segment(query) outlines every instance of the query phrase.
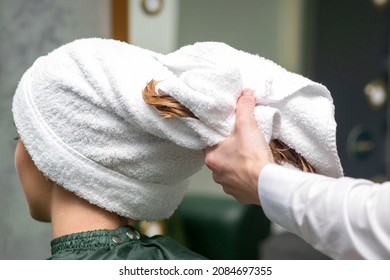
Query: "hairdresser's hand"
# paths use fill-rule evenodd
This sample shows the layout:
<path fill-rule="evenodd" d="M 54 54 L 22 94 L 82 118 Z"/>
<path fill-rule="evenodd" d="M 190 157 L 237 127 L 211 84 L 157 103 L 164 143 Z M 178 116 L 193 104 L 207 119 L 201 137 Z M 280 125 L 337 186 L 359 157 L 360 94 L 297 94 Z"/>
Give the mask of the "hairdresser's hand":
<path fill-rule="evenodd" d="M 259 174 L 265 165 L 274 162 L 272 154 L 268 145 L 265 141 L 253 115 L 255 106 L 255 98 L 252 90 L 244 90 L 237 103 L 235 128 L 231 135 L 222 142 L 206 151 L 205 164 L 212 170 L 214 182 L 222 185 L 224 192 L 232 196 L 241 203 L 250 204 L 260 204 L 257 187 Z"/>

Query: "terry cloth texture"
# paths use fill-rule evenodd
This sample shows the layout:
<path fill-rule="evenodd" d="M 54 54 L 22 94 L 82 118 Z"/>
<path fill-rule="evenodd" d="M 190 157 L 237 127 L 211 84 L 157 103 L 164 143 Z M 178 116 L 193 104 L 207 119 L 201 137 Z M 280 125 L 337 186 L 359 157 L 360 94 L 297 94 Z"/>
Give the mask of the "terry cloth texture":
<path fill-rule="evenodd" d="M 298 75 L 290 73 L 272 62 L 263 58 L 236 50 L 222 43 L 200 43 L 186 47 L 165 56 L 122 42 L 106 39 L 93 38 L 77 40 L 65 45 L 38 59 L 23 76 L 14 96 L 13 111 L 16 126 L 26 148 L 37 166 L 47 177 L 92 203 L 123 216 L 138 220 L 155 220 L 167 218 L 173 213 L 183 198 L 190 177 L 203 166 L 203 149 L 221 141 L 233 130 L 236 101 L 244 87 L 256 89 L 257 98 L 256 117 L 268 141 L 272 138 L 278 138 L 302 154 L 320 173 L 332 176 L 340 176 L 342 172 L 336 149 L 334 111 L 331 97 L 326 88 Z M 176 99 L 192 111 L 199 119 L 181 118 L 162 118 L 156 110 L 143 101 L 142 92 L 146 83 L 153 79 L 159 81 L 158 88 Z"/>

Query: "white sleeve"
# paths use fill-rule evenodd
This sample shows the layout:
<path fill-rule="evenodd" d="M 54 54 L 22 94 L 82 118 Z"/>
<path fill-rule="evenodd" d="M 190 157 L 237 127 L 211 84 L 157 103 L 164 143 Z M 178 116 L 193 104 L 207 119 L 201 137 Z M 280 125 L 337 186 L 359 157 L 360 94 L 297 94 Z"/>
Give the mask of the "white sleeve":
<path fill-rule="evenodd" d="M 390 182 L 377 184 L 367 180 L 344 177 L 336 179 L 315 174 L 310 174 L 272 164 L 268 164 L 262 171 L 259 177 L 258 186 L 259 195 L 264 212 L 269 219 L 283 227 L 289 231 L 298 235 L 318 250 L 335 259 L 390 259 L 390 199 Z"/>

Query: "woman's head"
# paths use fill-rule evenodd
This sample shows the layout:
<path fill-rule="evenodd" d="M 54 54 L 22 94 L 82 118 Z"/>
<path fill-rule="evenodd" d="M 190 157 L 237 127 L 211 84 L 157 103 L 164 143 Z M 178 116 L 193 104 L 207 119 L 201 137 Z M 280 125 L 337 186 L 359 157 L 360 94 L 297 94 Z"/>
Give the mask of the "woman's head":
<path fill-rule="evenodd" d="M 188 178 L 198 171 L 203 164 L 203 153 L 201 149 L 192 149 L 178 144 L 174 140 L 186 142 L 184 130 L 177 130 L 178 121 L 163 121 L 143 100 L 141 94 L 151 70 L 159 71 L 161 66 L 144 50 L 117 41 L 94 39 L 77 41 L 64 46 L 38 59 L 22 77 L 15 94 L 12 108 L 16 127 L 25 148 L 21 149 L 22 143 L 18 144 L 18 166 L 22 167 L 19 152 L 25 152 L 32 158 L 27 162 L 34 163 L 34 168 L 19 168 L 20 171 L 29 170 L 29 174 L 39 174 L 95 205 L 122 216 L 137 220 L 155 220 L 167 218 L 174 212 L 181 201 L 189 183 Z M 20 172 L 23 183 L 27 191 L 34 190 L 25 179 L 26 172 Z M 147 64 L 150 69 L 138 69 L 141 63 Z M 35 186 L 42 185 L 39 181 Z"/>

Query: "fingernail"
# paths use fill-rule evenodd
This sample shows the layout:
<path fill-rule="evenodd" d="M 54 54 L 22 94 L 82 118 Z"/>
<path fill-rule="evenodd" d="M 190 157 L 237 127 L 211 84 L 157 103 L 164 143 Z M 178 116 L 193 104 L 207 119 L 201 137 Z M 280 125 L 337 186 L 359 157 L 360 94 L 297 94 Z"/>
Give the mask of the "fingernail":
<path fill-rule="evenodd" d="M 252 89 L 246 88 L 244 90 L 243 88 L 242 95 L 253 96 L 254 95 L 254 91 Z"/>

